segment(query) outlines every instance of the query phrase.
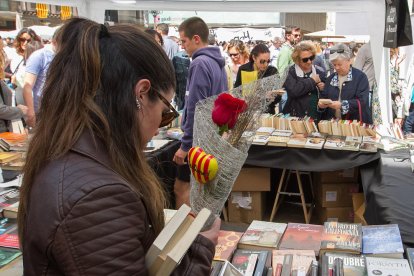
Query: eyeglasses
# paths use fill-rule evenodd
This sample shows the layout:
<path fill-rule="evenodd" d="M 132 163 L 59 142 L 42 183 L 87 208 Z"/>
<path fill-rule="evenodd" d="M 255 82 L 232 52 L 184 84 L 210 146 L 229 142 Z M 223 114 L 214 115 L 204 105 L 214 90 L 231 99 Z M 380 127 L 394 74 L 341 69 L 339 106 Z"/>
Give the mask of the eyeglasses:
<path fill-rule="evenodd" d="M 291 34 L 296 38 L 301 37 L 301 34 Z"/>
<path fill-rule="evenodd" d="M 157 94 L 160 99 L 169 109 L 170 110 L 162 113 L 162 119 L 160 123 L 159 128 L 169 125 L 175 118 L 179 117 L 179 113 L 177 111 L 171 104 L 168 100 L 157 91 L 156 92 Z"/>
<path fill-rule="evenodd" d="M 229 56 L 232 57 L 236 57 L 240 55 L 240 53 L 229 53 Z"/>
<path fill-rule="evenodd" d="M 301 59 L 303 63 L 307 63 L 309 60 L 312 61 L 315 59 L 315 55 L 312 55 L 312 56 L 305 58 L 303 58 Z"/>
<path fill-rule="evenodd" d="M 29 43 L 31 42 L 31 38 L 27 39 L 22 37 L 18 39 L 20 40 L 19 41 L 22 43 L 26 42 Z"/>
<path fill-rule="evenodd" d="M 268 60 L 260 60 L 259 63 L 262 64 L 270 64 L 271 60 L 270 59 Z"/>

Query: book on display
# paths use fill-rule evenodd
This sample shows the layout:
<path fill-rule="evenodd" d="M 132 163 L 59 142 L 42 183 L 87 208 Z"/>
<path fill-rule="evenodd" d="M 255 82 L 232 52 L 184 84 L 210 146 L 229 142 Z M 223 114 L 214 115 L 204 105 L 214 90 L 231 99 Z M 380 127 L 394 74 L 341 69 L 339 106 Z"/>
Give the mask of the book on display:
<path fill-rule="evenodd" d="M 224 260 L 230 261 L 233 254 L 237 247 L 237 245 L 243 233 L 239 232 L 229 231 L 220 230 L 219 233 L 218 239 L 218 243 L 216 246 L 215 254 L 213 260 L 215 260 L 226 261 Z"/>
<path fill-rule="evenodd" d="M 362 247 L 362 229 L 360 223 L 353 223 L 331 222 L 324 222 L 324 230 L 321 243 L 320 255 L 326 252 L 332 251 L 335 252 L 340 252 L 356 254 L 360 254 Z"/>
<path fill-rule="evenodd" d="M 342 259 L 342 266 L 341 270 L 343 270 L 344 275 L 364 276 L 367 274 L 365 264 L 365 258 L 359 255 L 345 254 L 327 252 L 320 258 L 321 262 L 321 275 L 330 275 L 330 271 L 334 272 L 334 263 L 336 259 Z"/>
<path fill-rule="evenodd" d="M 283 223 L 279 223 L 260 221 L 254 220 L 243 235 L 238 244 L 238 248 L 247 249 L 255 249 L 259 250 L 264 249 L 275 249 L 278 245 L 281 238 L 286 228 L 287 224 Z"/>
<path fill-rule="evenodd" d="M 412 275 L 408 261 L 405 259 L 382 258 L 376 257 L 372 257 L 366 256 L 365 258 L 367 271 L 367 275 L 370 276 L 384 275 L 389 276 L 389 275 L 396 276 L 412 276 Z"/>
<path fill-rule="evenodd" d="M 290 249 L 291 250 L 313 250 L 316 255 L 319 254 L 320 246 L 324 229 L 324 226 L 320 225 L 305 224 L 295 223 L 288 223 L 286 230 L 279 245 L 279 249 L 284 250 Z"/>
<path fill-rule="evenodd" d="M 386 225 L 380 225 L 362 226 L 362 231 L 363 235 L 362 239 L 363 243 L 362 253 L 367 254 L 374 255 L 378 257 L 403 258 L 404 250 L 400 233 L 399 228 L 397 224 L 390 224 Z"/>

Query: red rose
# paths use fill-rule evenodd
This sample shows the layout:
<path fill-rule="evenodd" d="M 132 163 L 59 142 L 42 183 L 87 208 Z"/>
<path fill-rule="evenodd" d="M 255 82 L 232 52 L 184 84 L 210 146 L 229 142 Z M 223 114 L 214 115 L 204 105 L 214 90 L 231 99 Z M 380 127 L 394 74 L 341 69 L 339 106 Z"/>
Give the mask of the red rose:
<path fill-rule="evenodd" d="M 212 121 L 220 127 L 227 126 L 228 129 L 232 129 L 235 125 L 237 121 L 239 114 L 246 110 L 247 106 L 246 101 L 236 98 L 231 95 L 227 93 L 222 93 L 217 98 L 214 103 L 214 107 L 212 113 Z"/>

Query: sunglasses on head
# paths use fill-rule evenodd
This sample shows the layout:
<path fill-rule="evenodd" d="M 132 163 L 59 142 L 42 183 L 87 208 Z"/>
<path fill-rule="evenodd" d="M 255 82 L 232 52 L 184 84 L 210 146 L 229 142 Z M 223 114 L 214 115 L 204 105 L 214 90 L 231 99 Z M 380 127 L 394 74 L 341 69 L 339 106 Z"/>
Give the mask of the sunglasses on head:
<path fill-rule="evenodd" d="M 175 118 L 179 117 L 179 113 L 177 111 L 171 104 L 168 100 L 157 91 L 156 92 L 157 94 L 160 99 L 169 109 L 170 110 L 162 113 L 162 119 L 160 123 L 159 128 L 169 125 Z"/>
<path fill-rule="evenodd" d="M 330 50 L 330 54 L 339 53 L 343 53 L 346 51 L 343 49 L 338 49 L 336 50 Z"/>
<path fill-rule="evenodd" d="M 239 53 L 232 53 L 228 55 L 231 57 L 235 57 L 239 55 Z"/>
<path fill-rule="evenodd" d="M 271 60 L 260 60 L 259 63 L 262 64 L 270 64 Z"/>
<path fill-rule="evenodd" d="M 305 58 L 303 58 L 301 59 L 303 63 L 307 63 L 309 60 L 312 61 L 315 59 L 315 55 L 312 55 L 312 56 Z"/>

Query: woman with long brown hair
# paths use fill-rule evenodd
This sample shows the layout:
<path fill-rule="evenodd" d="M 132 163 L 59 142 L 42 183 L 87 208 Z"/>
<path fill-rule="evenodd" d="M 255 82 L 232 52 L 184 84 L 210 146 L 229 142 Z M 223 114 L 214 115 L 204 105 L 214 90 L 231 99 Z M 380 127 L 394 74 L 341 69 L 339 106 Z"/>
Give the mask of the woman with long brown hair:
<path fill-rule="evenodd" d="M 67 21 L 59 33 L 61 43 L 55 57 L 50 65 L 48 77 L 44 89 L 36 129 L 28 150 L 18 216 L 19 234 L 23 256 L 25 275 L 146 275 L 145 254 L 164 226 L 163 209 L 166 205 L 164 192 L 153 172 L 148 165 L 142 150 L 158 129 L 172 121 L 177 115 L 170 103 L 174 95 L 175 79 L 171 63 L 163 50 L 154 40 L 134 26 L 122 25 L 107 27 L 86 19 L 75 18 Z M 212 229 L 200 234 L 175 271 L 175 275 L 204 275 L 209 273 L 220 223 L 215 223 Z"/>
<path fill-rule="evenodd" d="M 6 77 L 14 78 L 13 77 L 13 76 L 24 62 L 24 54 L 28 44 L 33 41 L 36 41 L 41 43 L 41 39 L 32 29 L 28 28 L 22 28 L 18 33 L 14 41 L 14 47 L 16 51 L 15 55 L 13 56 L 9 56 L 8 59 L 11 60 L 10 63 L 10 71 L 11 75 Z"/>

